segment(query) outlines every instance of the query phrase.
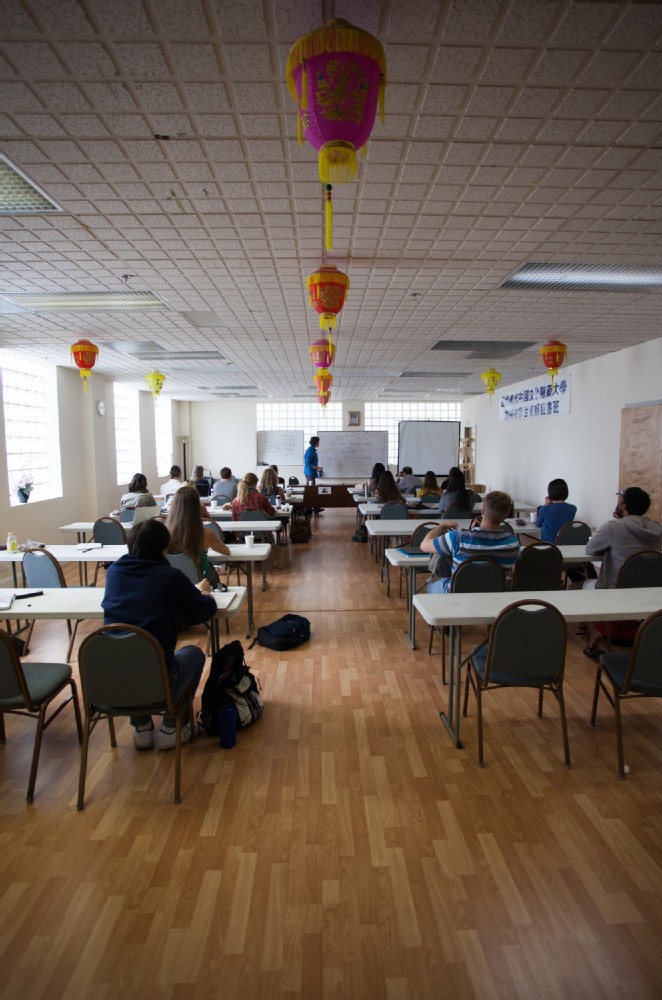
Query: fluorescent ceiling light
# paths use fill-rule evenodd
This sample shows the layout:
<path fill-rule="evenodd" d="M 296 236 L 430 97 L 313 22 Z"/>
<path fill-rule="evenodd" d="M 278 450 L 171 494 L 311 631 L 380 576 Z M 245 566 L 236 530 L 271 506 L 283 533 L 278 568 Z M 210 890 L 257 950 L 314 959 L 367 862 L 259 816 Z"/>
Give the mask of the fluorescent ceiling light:
<path fill-rule="evenodd" d="M 53 213 L 62 211 L 61 207 L 54 201 L 37 185 L 33 182 L 14 164 L 5 156 L 0 153 L 0 215 L 16 215 Z"/>
<path fill-rule="evenodd" d="M 153 308 L 168 309 L 168 303 L 157 294 L 147 291 L 134 291 L 104 292 L 95 292 L 22 293 L 0 293 L 0 297 L 29 311 L 39 312 L 62 311 L 79 311 L 144 310 Z"/>
<path fill-rule="evenodd" d="M 568 263 L 568 264 L 531 263 L 522 266 L 507 279 L 501 287 L 511 289 L 550 288 L 566 291 L 640 291 L 662 286 L 662 268 L 656 267 Z"/>

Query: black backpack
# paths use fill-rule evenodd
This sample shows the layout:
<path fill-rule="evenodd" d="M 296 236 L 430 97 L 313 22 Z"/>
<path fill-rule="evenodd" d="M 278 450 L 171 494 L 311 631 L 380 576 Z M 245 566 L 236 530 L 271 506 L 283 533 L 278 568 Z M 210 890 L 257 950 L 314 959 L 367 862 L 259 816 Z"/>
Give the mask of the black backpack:
<path fill-rule="evenodd" d="M 197 717 L 198 724 L 209 734 L 217 736 L 219 732 L 219 715 L 221 708 L 228 704 L 232 704 L 236 711 L 238 728 L 247 726 L 259 718 L 264 709 L 264 703 L 259 691 L 259 683 L 246 664 L 242 645 L 239 640 L 234 640 L 217 650 L 212 658 L 209 675 L 203 690 L 201 700 L 201 709 Z"/>
<path fill-rule="evenodd" d="M 290 535 L 292 543 L 305 543 L 309 542 L 312 536 L 312 531 L 310 523 L 303 510 L 299 508 L 294 508 L 292 515 L 290 529 Z"/>
<path fill-rule="evenodd" d="M 365 524 L 361 524 L 356 526 L 355 532 L 352 538 L 352 541 L 357 542 L 367 542 L 369 537 L 367 528 Z"/>
<path fill-rule="evenodd" d="M 294 614 L 287 614 L 270 624 L 259 628 L 251 646 L 256 642 L 265 647 L 280 651 L 294 648 L 310 638 L 310 623 L 308 619 L 302 616 Z"/>

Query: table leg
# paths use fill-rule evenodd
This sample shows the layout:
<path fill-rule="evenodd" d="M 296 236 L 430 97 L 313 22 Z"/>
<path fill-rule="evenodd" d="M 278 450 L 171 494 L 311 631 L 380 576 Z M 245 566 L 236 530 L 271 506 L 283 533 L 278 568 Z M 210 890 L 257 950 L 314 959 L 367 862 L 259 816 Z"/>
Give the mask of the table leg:
<path fill-rule="evenodd" d="M 416 582 L 416 568 L 413 564 L 408 567 L 409 582 L 408 605 L 408 630 L 406 636 L 412 650 L 416 650 L 415 639 L 415 610 L 413 604 L 413 599 Z"/>
<path fill-rule="evenodd" d="M 252 582 L 253 568 L 253 564 L 251 560 L 247 560 L 245 564 L 246 570 L 247 594 L 248 626 L 248 630 L 246 634 L 246 638 L 249 638 L 254 628 L 253 609 L 253 587 Z"/>
<path fill-rule="evenodd" d="M 440 717 L 457 748 L 462 749 L 463 745 L 460 739 L 460 706 L 461 684 L 461 661 L 462 631 L 461 627 L 451 625 L 449 641 L 449 660 L 448 713 L 441 712 Z"/>

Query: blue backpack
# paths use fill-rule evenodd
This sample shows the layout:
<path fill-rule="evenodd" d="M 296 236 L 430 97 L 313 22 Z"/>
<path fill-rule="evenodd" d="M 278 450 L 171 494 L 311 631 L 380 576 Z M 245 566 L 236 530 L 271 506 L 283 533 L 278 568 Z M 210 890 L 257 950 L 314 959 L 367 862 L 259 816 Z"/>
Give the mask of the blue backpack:
<path fill-rule="evenodd" d="M 270 624 L 259 628 L 257 634 L 250 647 L 256 642 L 265 647 L 280 651 L 291 649 L 310 639 L 310 623 L 308 619 L 302 616 L 294 614 L 287 614 Z"/>

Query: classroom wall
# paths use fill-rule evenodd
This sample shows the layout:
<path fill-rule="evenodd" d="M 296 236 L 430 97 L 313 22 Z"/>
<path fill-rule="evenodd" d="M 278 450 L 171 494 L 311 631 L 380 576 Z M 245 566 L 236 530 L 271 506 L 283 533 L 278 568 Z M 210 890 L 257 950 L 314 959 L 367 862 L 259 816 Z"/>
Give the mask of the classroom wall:
<path fill-rule="evenodd" d="M 248 471 L 255 471 L 257 456 L 257 430 L 255 401 L 236 399 L 208 402 L 189 403 L 190 450 L 189 475 L 194 465 L 199 465 L 210 469 L 214 477 L 218 477 L 220 468 L 226 465 L 232 469 L 234 475 L 239 479 Z"/>
<path fill-rule="evenodd" d="M 498 420 L 498 389 L 491 404 L 487 395 L 464 401 L 462 408 L 462 425 L 476 424 L 476 481 L 487 484 L 488 489 L 503 489 L 517 499 L 533 503 L 542 503 L 550 479 L 560 477 L 568 480 L 571 501 L 578 506 L 578 517 L 592 524 L 600 524 L 610 517 L 615 504 L 617 490 L 633 483 L 619 483 L 619 451 L 621 410 L 625 405 L 659 399 L 662 367 L 662 338 L 642 345 L 625 349 L 588 362 L 564 366 L 563 371 L 572 375 L 571 413 L 556 417 L 503 423 Z M 525 388 L 529 383 L 522 382 L 507 389 Z"/>

